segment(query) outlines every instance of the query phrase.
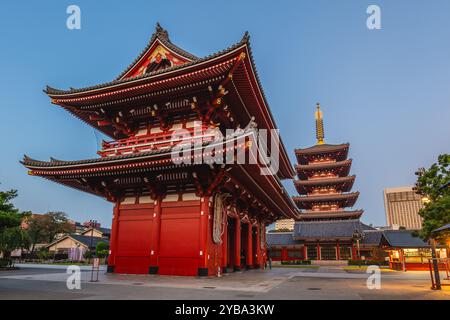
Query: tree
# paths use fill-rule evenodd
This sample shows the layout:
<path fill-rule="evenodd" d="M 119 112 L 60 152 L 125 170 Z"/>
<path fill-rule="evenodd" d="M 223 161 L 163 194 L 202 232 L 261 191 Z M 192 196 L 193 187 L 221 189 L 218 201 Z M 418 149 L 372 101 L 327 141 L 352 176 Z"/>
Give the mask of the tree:
<path fill-rule="evenodd" d="M 438 157 L 438 162 L 433 164 L 430 168 L 426 170 L 422 168 L 416 174 L 418 178 L 414 189 L 418 194 L 422 195 L 424 202 L 424 207 L 419 211 L 419 215 L 423 218 L 423 226 L 419 234 L 421 238 L 426 239 L 430 238 L 433 230 L 446 224 L 450 223 L 450 188 L 443 188 L 444 185 L 450 181 L 450 154 L 443 154 Z"/>
<path fill-rule="evenodd" d="M 27 231 L 31 240 L 31 252 L 34 252 L 35 244 L 41 242 L 46 243 L 50 243 L 54 241 L 58 234 L 62 234 L 67 233 L 73 231 L 73 227 L 70 223 L 67 217 L 67 214 L 63 212 L 49 212 L 43 215 L 36 215 L 28 219 L 27 222 L 28 226 Z"/>
<path fill-rule="evenodd" d="M 99 257 L 104 257 L 108 255 L 109 249 L 109 245 L 104 242 L 99 242 L 96 246 L 96 255 Z"/>
<path fill-rule="evenodd" d="M 0 250 L 3 254 L 5 258 L 10 258 L 11 251 L 29 246 L 29 238 L 26 232 L 21 228 L 21 224 L 24 218 L 28 217 L 31 213 L 27 212 L 19 212 L 10 201 L 17 197 L 17 190 L 10 190 L 8 191 L 0 191 Z"/>

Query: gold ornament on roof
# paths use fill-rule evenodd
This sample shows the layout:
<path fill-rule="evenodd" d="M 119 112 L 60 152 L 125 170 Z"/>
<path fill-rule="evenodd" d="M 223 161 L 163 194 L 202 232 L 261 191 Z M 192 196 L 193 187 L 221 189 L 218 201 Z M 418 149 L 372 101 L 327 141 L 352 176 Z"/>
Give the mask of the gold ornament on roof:
<path fill-rule="evenodd" d="M 316 128 L 316 132 L 317 144 L 324 144 L 324 133 L 323 116 L 322 112 L 320 109 L 320 105 L 318 102 L 316 106 L 318 108 L 317 109 L 315 113 Z"/>

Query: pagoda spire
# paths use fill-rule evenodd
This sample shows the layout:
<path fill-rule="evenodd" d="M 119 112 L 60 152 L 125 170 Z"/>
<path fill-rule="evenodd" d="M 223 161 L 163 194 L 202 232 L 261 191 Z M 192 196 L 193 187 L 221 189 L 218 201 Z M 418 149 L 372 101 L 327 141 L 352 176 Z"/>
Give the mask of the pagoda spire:
<path fill-rule="evenodd" d="M 323 116 L 322 112 L 320 109 L 320 105 L 318 102 L 316 105 L 317 109 L 315 113 L 316 128 L 316 132 L 317 144 L 319 145 L 324 144 L 324 135 Z"/>

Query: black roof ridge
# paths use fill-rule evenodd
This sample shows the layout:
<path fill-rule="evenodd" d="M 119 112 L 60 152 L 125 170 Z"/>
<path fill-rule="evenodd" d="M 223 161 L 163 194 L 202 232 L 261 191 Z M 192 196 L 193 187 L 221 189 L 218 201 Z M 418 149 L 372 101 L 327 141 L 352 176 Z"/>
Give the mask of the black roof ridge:
<path fill-rule="evenodd" d="M 29 165 L 30 167 L 34 164 L 38 164 L 45 165 L 42 167 L 47 167 L 51 168 L 53 164 L 57 163 L 59 165 L 89 164 L 107 162 L 110 160 L 112 161 L 124 159 L 129 159 L 140 158 L 141 156 L 145 156 L 157 154 L 161 154 L 165 152 L 170 152 L 171 149 L 167 149 L 159 148 L 161 149 L 156 149 L 148 151 L 135 153 L 125 154 L 113 156 L 93 158 L 80 160 L 56 161 L 47 161 L 37 160 L 29 157 L 25 155 L 23 160 L 19 162 L 25 166 Z M 209 141 L 204 141 L 203 146 L 208 145 Z"/>
<path fill-rule="evenodd" d="M 302 148 L 298 148 L 294 149 L 294 152 L 309 151 L 311 151 L 315 149 L 319 149 L 325 147 L 341 147 L 350 146 L 350 143 L 348 142 L 344 142 L 346 143 L 334 144 L 318 144 L 308 147 Z"/>
<path fill-rule="evenodd" d="M 198 58 L 189 62 L 180 65 L 174 66 L 144 74 L 133 77 L 125 78 L 117 78 L 114 80 L 96 85 L 78 88 L 71 88 L 68 90 L 57 89 L 47 85 L 43 91 L 48 95 L 69 94 L 81 93 L 87 91 L 98 89 L 105 88 L 112 85 L 121 84 L 137 80 L 148 78 L 156 75 L 163 74 L 167 72 L 185 68 L 218 57 L 234 50 L 238 48 L 243 45 L 247 45 L 249 51 L 251 55 L 251 52 L 249 42 L 250 37 L 247 31 L 240 41 L 224 49 L 211 54 L 206 56 L 202 58 Z M 255 67 L 253 66 L 258 83 L 261 87 L 257 73 Z"/>
<path fill-rule="evenodd" d="M 346 223 L 357 222 L 361 223 L 362 222 L 358 219 L 349 219 L 345 220 L 327 220 L 309 221 L 308 220 L 302 221 L 304 220 L 296 221 L 295 223 L 315 223 Z"/>
<path fill-rule="evenodd" d="M 302 198 L 307 199 L 305 198 L 311 199 L 328 197 L 332 198 L 338 196 L 349 197 L 356 194 L 358 195 L 361 193 L 358 191 L 350 191 L 352 192 L 340 193 L 327 194 L 319 195 L 302 195 L 294 196 L 294 198 Z"/>
<path fill-rule="evenodd" d="M 317 179 L 311 180 L 298 179 L 294 179 L 294 184 L 303 183 L 301 182 L 308 183 L 317 183 L 319 184 L 324 181 L 326 182 L 332 180 L 347 180 L 356 179 L 356 175 L 354 174 L 352 175 L 342 176 L 334 177 L 330 177 Z"/>
<path fill-rule="evenodd" d="M 156 40 L 158 40 L 170 49 L 179 54 L 191 60 L 198 60 L 198 57 L 182 49 L 171 42 L 169 36 L 168 31 L 162 27 L 158 21 L 155 27 L 155 31 L 152 35 L 147 45 L 135 59 L 116 79 L 117 80 L 121 79 L 135 66 L 137 62 L 139 62 L 145 54 L 151 47 Z"/>
<path fill-rule="evenodd" d="M 353 158 L 348 158 L 340 161 L 328 162 L 319 163 L 321 162 L 305 164 L 294 163 L 294 167 L 300 166 L 303 167 L 309 167 L 313 168 L 317 166 L 318 167 L 327 165 L 334 166 L 338 166 L 345 162 L 352 162 L 353 160 Z M 295 150 L 299 150 L 301 149 L 297 149 Z"/>

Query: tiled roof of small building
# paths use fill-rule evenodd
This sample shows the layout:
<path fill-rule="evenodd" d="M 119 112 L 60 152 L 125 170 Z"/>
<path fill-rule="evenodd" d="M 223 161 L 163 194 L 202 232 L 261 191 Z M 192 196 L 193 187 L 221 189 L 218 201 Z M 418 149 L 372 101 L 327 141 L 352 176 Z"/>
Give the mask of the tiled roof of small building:
<path fill-rule="evenodd" d="M 356 220 L 328 221 L 300 222 L 296 222 L 294 229 L 294 239 L 303 239 L 310 238 L 314 239 L 339 238 L 352 238 L 355 231 L 362 232 L 362 227 L 360 221 L 355 219 Z"/>
<path fill-rule="evenodd" d="M 364 230 L 364 237 L 361 242 L 362 245 L 366 245 L 379 246 L 383 231 L 377 230 Z"/>
<path fill-rule="evenodd" d="M 266 234 L 266 241 L 268 246 L 275 246 L 292 245 L 299 244 L 299 242 L 294 240 L 293 237 L 293 233 L 291 232 L 270 232 Z"/>
<path fill-rule="evenodd" d="M 420 238 L 413 235 L 413 231 L 409 230 L 385 230 L 383 233 L 383 239 L 386 244 L 393 248 L 428 248 L 431 246 L 425 242 Z"/>

